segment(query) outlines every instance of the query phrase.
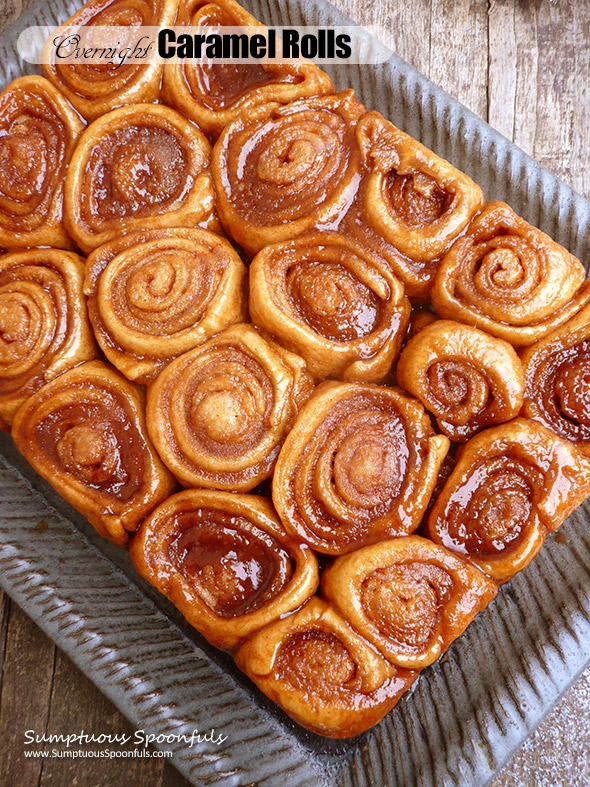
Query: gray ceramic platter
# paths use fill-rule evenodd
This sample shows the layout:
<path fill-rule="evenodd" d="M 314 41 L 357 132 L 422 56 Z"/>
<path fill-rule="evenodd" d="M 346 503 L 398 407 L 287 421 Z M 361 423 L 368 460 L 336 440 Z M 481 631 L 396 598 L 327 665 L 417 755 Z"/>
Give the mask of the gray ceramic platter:
<path fill-rule="evenodd" d="M 581 506 L 549 541 L 535 561 L 507 585 L 440 662 L 423 672 L 414 689 L 379 726 L 357 739 L 335 742 L 302 731 L 254 688 L 234 667 L 232 660 L 209 646 L 160 595 L 135 575 L 125 552 L 108 544 L 19 459 L 9 437 L 0 434 L 0 584 L 136 726 L 153 733 L 223 732 L 225 744 L 172 745 L 175 766 L 197 785 L 256 785 L 290 787 L 346 786 L 485 785 L 590 661 L 590 506 Z M 489 199 L 501 198 L 584 260 L 590 262 L 590 204 L 453 99 L 397 57 L 382 65 L 328 67 L 339 88 L 352 87 L 368 108 L 376 109 L 480 182 Z M 32 69 L 20 62 L 15 47 L 17 33 L 26 26 L 61 23 L 82 4 L 82 0 L 39 0 L 0 40 L 0 84 Z M 324 0 L 243 0 L 250 12 L 270 25 L 347 24 L 347 19 Z M 49 523 L 46 529 L 36 527 L 41 519 Z"/>

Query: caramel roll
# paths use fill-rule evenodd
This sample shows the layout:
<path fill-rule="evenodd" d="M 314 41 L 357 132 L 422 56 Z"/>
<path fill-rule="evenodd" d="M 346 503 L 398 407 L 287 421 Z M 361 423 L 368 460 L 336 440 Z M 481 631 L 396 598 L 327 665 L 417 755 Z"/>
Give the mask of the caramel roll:
<path fill-rule="evenodd" d="M 590 306 L 587 306 L 557 331 L 521 352 L 524 367 L 525 387 L 523 414 L 540 422 L 561 437 L 575 443 L 584 454 L 590 456 Z"/>
<path fill-rule="evenodd" d="M 266 245 L 295 237 L 313 228 L 328 229 L 339 221 L 348 208 L 357 189 L 360 177 L 360 156 L 354 133 L 354 126 L 364 112 L 363 106 L 356 101 L 352 90 L 333 95 L 299 100 L 284 106 L 273 104 L 264 105 L 241 114 L 223 131 L 213 151 L 212 168 L 217 192 L 219 217 L 226 230 L 243 248 L 253 255 Z"/>
<path fill-rule="evenodd" d="M 425 407 L 436 416 L 439 429 L 452 440 L 463 442 L 484 427 L 508 421 L 517 416 L 522 406 L 524 385 L 522 365 L 515 351 L 511 345 L 476 328 L 449 320 L 438 320 L 417 333 L 408 343 L 401 354 L 396 371 L 398 384 L 422 402 Z"/>
<path fill-rule="evenodd" d="M 160 461 L 147 436 L 143 392 L 101 361 L 90 361 L 71 369 L 47 384 L 25 402 L 15 416 L 12 435 L 17 447 L 36 471 L 55 488 L 57 492 L 85 516 L 101 535 L 119 545 L 127 543 L 129 531 L 134 531 L 145 516 L 174 490 L 174 480 Z"/>
<path fill-rule="evenodd" d="M 47 382 L 73 366 L 96 357 L 96 349 L 88 319 L 82 289 L 84 270 L 84 260 L 71 252 L 51 249 L 35 249 L 0 256 L 0 426 L 9 427 L 17 410 L 24 401 Z"/>
<path fill-rule="evenodd" d="M 311 550 L 287 535 L 268 501 L 264 497 L 206 490 L 188 490 L 172 496 L 159 506 L 144 523 L 132 543 L 130 553 L 136 569 L 177 607 L 191 624 L 217 647 L 229 650 L 234 648 L 248 635 L 302 605 L 317 590 L 319 575 L 317 560 Z"/>
<path fill-rule="evenodd" d="M 466 175 L 400 130 L 376 112 L 369 112 L 358 123 L 356 132 L 365 170 L 361 189 L 344 223 L 346 231 L 385 258 L 403 282 L 410 297 L 427 298 L 438 264 L 453 242 L 465 229 L 475 214 L 485 206 L 482 190 Z"/>
<path fill-rule="evenodd" d="M 234 120 L 239 112 L 246 113 L 261 104 L 274 102 L 284 104 L 303 97 L 334 93 L 334 87 L 329 77 L 310 61 L 271 62 L 267 63 L 216 63 L 205 58 L 194 61 L 182 61 L 165 65 L 162 95 L 165 102 L 176 108 L 200 126 L 211 139 L 217 138 L 225 126 Z M 233 0 L 181 0 L 176 25 L 191 26 L 193 33 L 206 35 L 210 28 L 231 27 L 260 27 L 262 34 L 267 29 Z"/>
<path fill-rule="evenodd" d="M 410 669 L 420 669 L 433 663 L 466 628 L 473 619 L 497 595 L 497 584 L 477 568 L 446 549 L 418 536 L 408 536 L 368 546 L 336 559 L 322 576 L 322 589 L 325 596 L 358 633 L 374 645 L 386 659 L 399 666 Z"/>
<path fill-rule="evenodd" d="M 431 295 L 434 308 L 441 316 L 474 325 L 517 346 L 529 345 L 544 337 L 575 315 L 590 299 L 590 284 L 585 279 L 585 271 L 579 260 L 545 234 L 520 218 L 503 202 L 491 202 L 471 224 L 465 236 L 456 241 L 439 268 Z"/>
<path fill-rule="evenodd" d="M 168 229 L 139 231 L 125 235 L 100 247 L 89 256 L 86 270 L 85 293 L 89 298 L 88 305 L 89 315 L 98 341 L 107 358 L 128 378 L 144 384 L 150 382 L 170 360 L 195 347 L 232 324 L 245 318 L 245 266 L 231 245 L 219 236 L 204 230 L 173 228 Z"/>
<path fill-rule="evenodd" d="M 281 445 L 301 405 L 311 392 L 312 382 L 302 359 L 261 336 L 250 325 L 240 324 L 230 328 L 169 364 L 154 382 L 148 393 L 148 429 L 161 458 L 184 486 L 195 486 L 236 491 L 249 491 L 272 473 Z"/>
<path fill-rule="evenodd" d="M 301 411 L 282 448 L 274 473 L 272 490 L 275 507 L 287 529 L 319 552 L 337 555 L 386 538 L 409 534 L 418 527 L 436 483 L 439 470 L 450 445 L 446 437 L 434 434 L 429 418 L 420 404 L 394 389 L 374 385 L 328 382 L 319 386 Z"/>
<path fill-rule="evenodd" d="M 47 80 L 37 76 L 26 76 L 13 81 L 0 95 L 0 248 L 11 249 L 40 246 L 69 249 L 72 245 L 63 224 L 63 184 L 73 151 L 84 126 L 80 118 L 63 96 Z"/>
<path fill-rule="evenodd" d="M 214 228 L 214 189 L 209 171 L 210 145 L 202 133 L 175 111 L 163 106 L 144 104 L 114 110 L 92 123 L 83 134 L 73 156 L 65 184 L 65 220 L 69 233 L 81 249 L 88 252 L 113 238 L 134 230 L 184 226 Z"/>
<path fill-rule="evenodd" d="M 474 437 L 462 448 L 456 465 L 434 505 L 428 521 L 428 532 L 433 541 L 467 557 L 489 575 L 504 582 L 527 565 L 539 551 L 547 534 L 557 529 L 567 517 L 590 493 L 590 464 L 573 445 L 560 439 L 540 424 L 522 417 L 508 423 L 485 430 Z"/>
<path fill-rule="evenodd" d="M 250 637 L 238 650 L 235 656 L 236 663 L 263 692 L 286 711 L 296 722 L 318 734 L 335 738 L 353 737 L 375 725 L 394 707 L 400 698 L 416 679 L 418 672 L 398 668 L 388 662 L 363 639 L 355 633 L 344 619 L 325 601 L 314 597 L 299 611 L 268 626 Z"/>
<path fill-rule="evenodd" d="M 93 120 L 120 106 L 142 102 L 152 102 L 158 98 L 163 66 L 157 59 L 145 64 L 129 61 L 121 64 L 85 62 L 61 62 L 54 54 L 50 63 L 42 66 L 43 73 L 63 93 L 82 116 L 89 120 Z M 134 46 L 139 36 L 139 28 L 145 26 L 158 28 L 171 26 L 175 19 L 179 0 L 88 0 L 81 9 L 53 34 L 47 45 L 49 51 L 55 50 L 52 44 L 56 37 L 71 34 L 79 27 L 120 27 L 123 36 L 130 30 Z M 105 46 L 105 40 L 99 40 L 99 45 Z M 134 36 L 133 30 L 138 30 L 138 36 Z"/>
<path fill-rule="evenodd" d="M 401 283 L 386 266 L 344 237 L 331 233 L 317 233 L 267 247 L 256 256 L 250 268 L 250 313 L 253 321 L 277 337 L 282 344 L 300 355 L 316 378 L 332 377 L 367 382 L 378 382 L 385 377 L 398 353 L 407 325 L 410 309 Z"/>

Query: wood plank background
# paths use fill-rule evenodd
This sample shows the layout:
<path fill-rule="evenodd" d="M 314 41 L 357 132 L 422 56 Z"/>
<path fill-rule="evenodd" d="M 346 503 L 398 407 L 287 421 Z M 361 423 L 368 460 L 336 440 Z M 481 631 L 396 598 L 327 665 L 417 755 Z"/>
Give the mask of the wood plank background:
<path fill-rule="evenodd" d="M 588 152 L 590 115 L 590 0 L 370 0 L 331 0 L 361 25 L 379 27 L 382 39 L 392 43 L 395 51 L 536 158 L 540 163 L 590 198 L 590 158 Z M 118 783 L 130 787 L 184 787 L 188 784 L 177 771 L 160 758 L 115 760 L 24 759 L 22 743 L 25 729 L 51 732 L 84 731 L 97 733 L 133 732 L 129 724 L 99 692 L 12 601 L 0 595 L 0 784 L 10 787 L 70 787 L 105 787 Z M 582 675 L 539 728 L 493 782 L 493 787 L 579 787 L 590 784 L 590 669 Z M 11 23 L 33 0 L 0 0 L 0 29 Z"/>

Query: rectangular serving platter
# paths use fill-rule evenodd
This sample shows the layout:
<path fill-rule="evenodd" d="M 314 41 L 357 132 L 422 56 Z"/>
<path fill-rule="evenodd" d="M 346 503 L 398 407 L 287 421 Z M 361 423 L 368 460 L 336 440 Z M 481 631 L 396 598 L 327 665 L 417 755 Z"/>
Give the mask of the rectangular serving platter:
<path fill-rule="evenodd" d="M 169 745 L 175 766 L 196 785 L 287 787 L 457 785 L 486 784 L 590 661 L 590 505 L 584 504 L 547 543 L 533 563 L 508 584 L 439 662 L 424 671 L 410 694 L 372 731 L 349 741 L 329 741 L 300 729 L 238 672 L 231 658 L 210 647 L 163 597 L 135 574 L 126 553 L 101 539 L 88 524 L 21 460 L 8 436 L 0 433 L 0 584 L 136 726 L 154 734 L 223 733 L 224 744 Z M 413 68 L 394 56 L 386 63 L 373 66 L 340 65 L 327 69 L 340 89 L 352 86 L 368 109 L 375 109 L 474 178 L 484 189 L 488 199 L 502 198 L 525 218 L 554 237 L 585 262 L 590 261 L 590 204 Z M 19 31 L 31 25 L 57 25 L 80 7 L 82 0 L 40 0 L 0 37 L 0 85 L 35 69 L 20 62 L 15 46 Z M 269 25 L 351 24 L 347 18 L 323 0 L 243 0 L 249 11 Z"/>

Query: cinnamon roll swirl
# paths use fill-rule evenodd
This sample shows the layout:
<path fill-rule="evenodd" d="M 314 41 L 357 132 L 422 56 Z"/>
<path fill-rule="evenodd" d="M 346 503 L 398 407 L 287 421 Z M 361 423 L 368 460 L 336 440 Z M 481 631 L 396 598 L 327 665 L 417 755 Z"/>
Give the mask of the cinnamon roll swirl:
<path fill-rule="evenodd" d="M 562 440 L 538 423 L 521 417 L 508 423 L 485 430 L 474 437 L 462 448 L 457 463 L 433 507 L 428 522 L 428 533 L 434 542 L 468 558 L 490 576 L 501 581 L 507 580 L 530 562 L 540 549 L 547 534 L 557 529 L 567 517 L 590 493 L 590 462 L 571 444 Z"/>
<path fill-rule="evenodd" d="M 590 455 L 590 307 L 587 306 L 558 330 L 522 352 L 525 383 L 523 414 L 543 424 L 561 437 L 575 443 L 584 454 Z"/>
<path fill-rule="evenodd" d="M 319 552 L 336 555 L 391 537 L 410 534 L 418 527 L 436 483 L 439 470 L 450 445 L 446 437 L 434 434 L 429 418 L 420 404 L 394 389 L 374 385 L 328 382 L 319 386 L 301 411 L 283 446 L 274 472 L 272 490 L 275 507 L 287 530 Z"/>
<path fill-rule="evenodd" d="M 177 12 L 178 0 L 88 0 L 80 10 L 52 35 L 46 51 L 52 54 L 51 62 L 41 67 L 45 76 L 63 93 L 82 116 L 91 121 L 120 106 L 142 102 L 152 102 L 158 98 L 162 73 L 162 63 L 155 58 L 145 65 L 129 60 L 114 67 L 112 63 L 96 63 L 92 61 L 61 62 L 55 55 L 55 47 L 51 44 L 56 37 L 75 33 L 78 27 L 120 27 L 122 37 L 130 32 L 133 45 L 138 41 L 133 31 L 143 26 L 160 28 L 173 25 Z M 112 44 L 99 38 L 98 44 L 103 46 Z"/>
<path fill-rule="evenodd" d="M 239 323 L 170 363 L 148 390 L 148 429 L 161 458 L 183 485 L 247 492 L 271 475 L 282 443 L 303 401 L 309 396 L 313 384 L 302 359 L 261 336 L 249 325 Z"/>
<path fill-rule="evenodd" d="M 426 409 L 435 415 L 440 430 L 452 440 L 463 442 L 484 427 L 508 421 L 517 416 L 522 406 L 524 385 L 522 365 L 515 351 L 511 345 L 476 328 L 449 320 L 438 320 L 419 331 L 408 343 L 402 352 L 396 370 L 398 384 L 422 402 Z"/>
<path fill-rule="evenodd" d="M 183 226 L 215 229 L 213 184 L 209 173 L 210 145 L 202 133 L 171 108 L 149 104 L 139 104 L 112 111 L 92 123 L 83 134 L 72 158 L 65 183 L 65 220 L 68 231 L 81 249 L 88 252 L 117 236 L 133 230 Z"/>
<path fill-rule="evenodd" d="M 153 380 L 170 360 L 195 347 L 232 324 L 243 320 L 246 312 L 244 291 L 246 268 L 232 246 L 222 238 L 205 230 L 173 228 L 132 232 L 99 247 L 89 256 L 86 267 L 85 294 L 89 297 L 88 310 L 97 340 L 108 359 L 129 379 L 145 384 Z"/>
<path fill-rule="evenodd" d="M 27 400 L 16 414 L 11 434 L 17 447 L 36 471 L 55 488 L 57 492 L 85 516 L 101 535 L 119 545 L 126 544 L 129 535 L 154 507 L 174 490 L 174 481 L 156 454 L 147 436 L 143 392 L 101 361 L 90 361 L 71 369 L 50 382 Z"/>
<path fill-rule="evenodd" d="M 72 245 L 63 224 L 63 181 L 77 141 L 84 127 L 83 122 L 63 96 L 47 80 L 37 76 L 27 76 L 14 80 L 0 95 L 0 248 L 11 249 L 40 246 L 69 249 Z"/>
<path fill-rule="evenodd" d="M 130 555 L 139 573 L 170 599 L 192 625 L 217 647 L 228 650 L 235 648 L 246 636 L 299 607 L 316 591 L 319 579 L 317 560 L 311 551 L 287 535 L 268 501 L 260 496 L 204 490 L 188 490 L 172 496 L 158 507 L 143 524 L 131 544 Z"/>
<path fill-rule="evenodd" d="M 344 221 L 342 229 L 386 259 L 395 273 L 404 282 L 408 296 L 423 299 L 428 295 L 438 264 L 453 242 L 465 229 L 475 214 L 483 208 L 485 201 L 481 189 L 466 175 L 400 130 L 376 112 L 369 112 L 359 122 L 356 128 L 357 141 L 361 151 L 364 168 L 363 180 L 357 197 Z"/>
<path fill-rule="evenodd" d="M 286 711 L 296 722 L 318 734 L 338 738 L 352 737 L 377 724 L 397 703 L 400 698 L 416 679 L 418 672 L 397 668 L 388 662 L 363 639 L 354 632 L 343 618 L 323 600 L 314 597 L 299 611 L 266 627 L 249 638 L 236 652 L 235 662 L 263 692 Z"/>
<path fill-rule="evenodd" d="M 360 178 L 360 154 L 354 135 L 354 126 L 364 112 L 363 106 L 356 101 L 353 91 L 349 90 L 335 95 L 301 99 L 284 106 L 273 104 L 264 105 L 241 114 L 223 131 L 213 151 L 212 168 L 217 192 L 219 217 L 226 230 L 252 256 L 266 245 L 292 238 L 313 228 L 328 229 L 337 223 L 348 208 L 356 192 Z"/>
<path fill-rule="evenodd" d="M 334 87 L 329 77 L 309 60 L 260 63 L 216 63 L 202 57 L 195 61 L 183 61 L 167 64 L 164 69 L 162 97 L 166 103 L 176 108 L 199 125 L 211 139 L 217 138 L 225 126 L 234 120 L 239 112 L 248 112 L 258 105 L 274 102 L 285 104 L 302 97 L 323 95 L 334 92 Z M 176 25 L 191 26 L 193 33 L 206 35 L 209 28 L 232 27 L 259 27 L 263 33 L 267 29 L 233 0 L 181 0 Z"/>
<path fill-rule="evenodd" d="M 397 354 L 408 323 L 410 304 L 404 296 L 403 286 L 387 267 L 344 237 L 333 233 L 316 233 L 267 247 L 256 256 L 250 268 L 250 312 L 253 322 L 265 328 L 287 347 L 300 355 L 316 379 L 329 377 L 367 382 L 379 382 L 388 373 Z"/>
<path fill-rule="evenodd" d="M 71 252 L 51 249 L 35 249 L 0 256 L 0 427 L 9 428 L 20 405 L 47 382 L 73 366 L 96 357 L 96 348 L 87 316 L 82 289 L 84 270 L 84 260 Z"/>
<path fill-rule="evenodd" d="M 590 283 L 585 280 L 585 271 L 580 261 L 545 234 L 520 218 L 503 202 L 491 202 L 471 224 L 465 236 L 456 241 L 439 268 L 432 292 L 432 304 L 441 316 L 474 325 L 517 346 L 529 345 L 546 336 L 573 316 L 590 300 Z"/>
<path fill-rule="evenodd" d="M 420 669 L 434 662 L 465 629 L 474 618 L 497 594 L 497 584 L 471 564 L 425 538 L 410 536 L 382 542 L 358 550 L 338 558 L 322 574 L 322 588 L 324 595 L 358 633 L 374 645 L 386 659 L 399 666 L 410 669 Z"/>

